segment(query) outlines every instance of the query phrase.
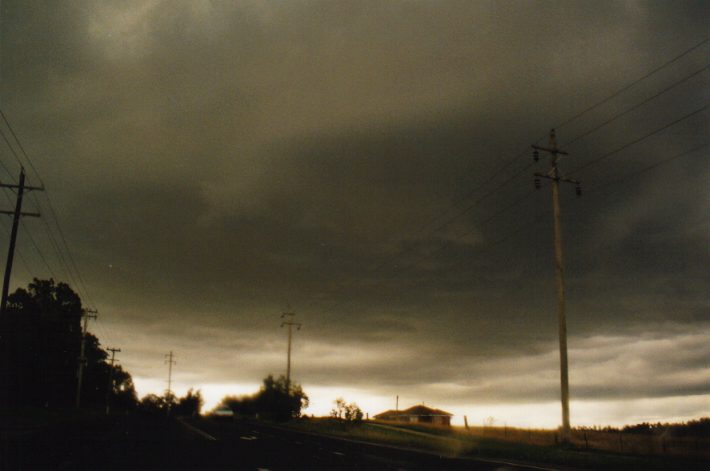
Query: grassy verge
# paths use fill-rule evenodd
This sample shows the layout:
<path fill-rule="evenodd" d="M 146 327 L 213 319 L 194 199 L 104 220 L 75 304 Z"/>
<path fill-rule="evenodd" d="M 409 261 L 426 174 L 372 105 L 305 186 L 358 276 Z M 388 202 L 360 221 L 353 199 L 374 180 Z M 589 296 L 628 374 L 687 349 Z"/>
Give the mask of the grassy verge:
<path fill-rule="evenodd" d="M 287 423 L 288 428 L 309 432 L 375 443 L 418 449 L 453 457 L 490 459 L 553 466 L 560 466 L 581 469 L 637 470 L 704 470 L 709 468 L 710 462 L 691 458 L 641 456 L 576 449 L 572 447 L 552 446 L 543 446 L 475 436 L 451 429 L 363 422 L 359 424 L 349 424 L 331 419 L 306 419 Z"/>

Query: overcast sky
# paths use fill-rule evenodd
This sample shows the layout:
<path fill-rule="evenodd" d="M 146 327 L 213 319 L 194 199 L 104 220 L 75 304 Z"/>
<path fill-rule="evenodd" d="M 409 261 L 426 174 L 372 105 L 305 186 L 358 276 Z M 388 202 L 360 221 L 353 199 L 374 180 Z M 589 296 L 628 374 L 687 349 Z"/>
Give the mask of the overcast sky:
<path fill-rule="evenodd" d="M 707 2 L 339 1 L 216 1 L 56 2 L 4 0 L 0 7 L 0 105 L 37 169 L 28 168 L 30 185 L 43 180 L 49 192 L 28 200 L 27 208 L 41 210 L 44 219 L 25 219 L 12 286 L 24 285 L 34 276 L 68 280 L 101 315 L 93 329 L 104 346 L 121 347 L 120 361 L 134 376 L 141 395 L 166 388 L 165 352 L 175 351 L 178 393 L 191 386 L 202 388 L 212 406 L 223 394 L 252 391 L 267 373 L 285 373 L 286 334 L 278 316 L 288 308 L 304 326 L 294 335 L 293 376 L 313 396 L 312 413 L 326 413 L 338 395 L 362 403 L 371 414 L 393 407 L 424 402 L 477 420 L 490 416 L 510 424 L 556 426 L 559 422 L 559 369 L 550 187 L 534 192 L 533 173 L 547 171 L 547 157 L 534 165 L 530 144 L 546 144 L 549 128 L 557 126 L 558 143 L 570 154 L 560 161 L 561 172 L 582 181 L 582 199 L 569 184 L 562 188 L 562 216 L 568 288 L 568 317 L 572 425 L 684 419 L 710 415 L 710 163 L 708 156 L 708 74 L 710 7 Z M 49 196 L 85 287 L 53 247 L 46 223 L 53 229 Z M 0 141 L 1 180 L 16 180 L 20 164 Z M 635 84 L 601 105 L 570 120 L 630 84 Z M 637 82 L 686 50 L 685 55 Z"/>

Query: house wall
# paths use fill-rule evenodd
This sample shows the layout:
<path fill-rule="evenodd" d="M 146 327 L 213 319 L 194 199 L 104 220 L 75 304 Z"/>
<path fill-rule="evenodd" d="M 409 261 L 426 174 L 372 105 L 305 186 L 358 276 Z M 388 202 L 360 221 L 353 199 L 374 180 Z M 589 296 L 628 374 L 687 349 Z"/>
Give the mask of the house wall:
<path fill-rule="evenodd" d="M 436 417 L 432 417 L 432 423 L 436 424 L 437 425 L 441 425 L 450 426 L 450 417 L 446 416 L 434 416 Z"/>

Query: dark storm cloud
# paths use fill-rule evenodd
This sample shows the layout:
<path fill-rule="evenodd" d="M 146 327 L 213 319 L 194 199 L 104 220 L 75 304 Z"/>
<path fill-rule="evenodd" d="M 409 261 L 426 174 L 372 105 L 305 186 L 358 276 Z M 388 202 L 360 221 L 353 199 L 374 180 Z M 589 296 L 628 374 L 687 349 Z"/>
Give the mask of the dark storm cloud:
<path fill-rule="evenodd" d="M 209 361 L 185 361 L 206 380 L 250 380 L 281 368 L 278 315 L 290 302 L 303 322 L 300 376 L 314 384 L 389 387 L 455 383 L 459 388 L 429 390 L 438 397 L 502 400 L 549 399 L 556 395 L 554 290 L 549 191 L 531 193 L 531 168 L 437 233 L 451 206 L 487 179 L 501 164 L 544 136 L 549 129 L 705 37 L 709 14 L 705 3 L 353 2 L 237 2 L 33 3 L 4 1 L 1 10 L 0 100 L 44 177 L 94 298 L 118 337 L 136 352 L 126 365 L 147 375 L 145 361 L 178 344 L 197 359 L 213 348 Z M 570 333 L 577 340 L 623 335 L 623 341 L 680 325 L 679 339 L 707 320 L 709 169 L 706 148 L 651 172 L 573 201 L 573 188 L 564 188 L 563 209 L 568 264 Z M 707 71 L 570 146 L 563 168 L 569 171 L 702 106 L 708 99 Z M 702 113 L 579 174 L 587 189 L 702 143 L 708 129 L 707 113 Z M 679 361 L 654 373 L 673 378 L 666 383 L 619 383 L 620 363 L 604 358 L 614 370 L 597 383 L 578 378 L 577 393 L 584 397 L 639 397 L 707 392 L 694 375 L 706 356 L 662 350 Z M 559 131 L 562 144 L 704 65 L 707 45 Z M 496 182 L 524 168 L 529 160 L 519 159 Z M 239 370 L 230 370 L 228 357 L 242 355 Z M 480 199 L 491 184 L 461 205 Z M 534 367 L 543 372 L 537 379 L 527 378 Z M 126 332 L 143 329 L 139 339 Z"/>

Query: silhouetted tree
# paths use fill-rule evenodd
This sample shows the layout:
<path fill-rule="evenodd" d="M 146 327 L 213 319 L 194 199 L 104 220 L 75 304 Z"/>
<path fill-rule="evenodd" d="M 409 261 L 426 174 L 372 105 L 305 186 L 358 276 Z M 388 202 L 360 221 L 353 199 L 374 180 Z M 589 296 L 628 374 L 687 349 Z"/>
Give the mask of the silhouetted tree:
<path fill-rule="evenodd" d="M 279 421 L 284 421 L 294 418 L 300 417 L 302 408 L 308 407 L 308 398 L 302 389 L 300 385 L 292 381 L 289 383 L 283 375 L 275 380 L 272 374 L 263 379 L 263 384 L 259 392 L 256 397 L 256 406 L 257 412 L 264 418 Z"/>
<path fill-rule="evenodd" d="M 138 410 L 143 413 L 154 415 L 165 415 L 167 411 L 168 404 L 164 396 L 160 396 L 151 393 L 147 395 L 142 398 L 138 405 Z"/>
<path fill-rule="evenodd" d="M 256 404 L 256 394 L 251 395 L 237 396 L 225 396 L 216 407 L 215 410 L 228 408 L 232 410 L 236 417 L 255 417 L 257 413 Z"/>
<path fill-rule="evenodd" d="M 230 407 L 236 415 L 261 418 L 269 420 L 284 421 L 299 417 L 302 409 L 308 407 L 309 399 L 300 385 L 292 381 L 289 385 L 284 375 L 276 379 L 271 374 L 264 379 L 260 391 L 253 395 L 237 397 L 231 396 L 226 396 L 216 408 Z"/>
<path fill-rule="evenodd" d="M 22 406 L 38 406 L 52 408 L 73 406 L 76 392 L 77 373 L 82 333 L 81 327 L 82 305 L 79 296 L 65 283 L 55 283 L 54 279 L 40 280 L 35 278 L 26 289 L 20 288 L 9 296 L 6 313 L 0 321 L 0 379 L 3 405 Z M 103 406 L 109 384 L 110 365 L 106 363 L 106 352 L 101 349 L 97 338 L 89 333 L 86 338 L 85 351 L 87 361 L 83 376 L 82 405 Z M 130 375 L 118 366 L 113 367 L 115 407 L 124 408 L 132 407 L 136 401 L 135 392 Z"/>
<path fill-rule="evenodd" d="M 127 372 L 119 365 L 113 366 L 112 381 L 113 388 L 111 392 L 111 408 L 115 410 L 127 410 L 134 409 L 138 404 L 137 396 L 131 375 Z M 107 365 L 109 369 L 112 366 Z"/>
<path fill-rule="evenodd" d="M 189 416 L 198 415 L 204 402 L 200 390 L 189 389 L 184 397 L 179 398 L 172 393 L 166 391 L 164 395 L 149 394 L 143 397 L 138 405 L 138 409 L 140 412 L 152 415 L 168 415 L 168 413 L 178 416 Z"/>
<path fill-rule="evenodd" d="M 360 422 L 363 417 L 363 412 L 356 403 L 346 403 L 343 398 L 337 398 L 334 402 L 335 408 L 331 410 L 331 417 L 345 420 L 349 422 Z"/>
<path fill-rule="evenodd" d="M 174 408 L 175 415 L 186 416 L 194 416 L 199 415 L 204 402 L 200 390 L 193 391 L 193 389 L 189 389 L 185 396 L 177 400 L 177 403 Z"/>

